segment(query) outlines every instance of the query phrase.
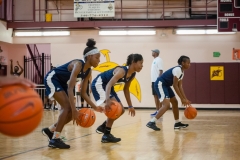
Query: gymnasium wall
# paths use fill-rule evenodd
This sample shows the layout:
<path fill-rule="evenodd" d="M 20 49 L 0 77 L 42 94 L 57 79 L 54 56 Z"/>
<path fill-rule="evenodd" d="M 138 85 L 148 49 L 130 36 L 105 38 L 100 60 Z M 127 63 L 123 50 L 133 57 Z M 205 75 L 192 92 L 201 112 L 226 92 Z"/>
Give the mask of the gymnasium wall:
<path fill-rule="evenodd" d="M 155 107 L 151 91 L 150 69 L 153 58 L 151 54 L 151 49 L 157 48 L 161 51 L 160 56 L 163 60 L 164 64 L 164 71 L 176 65 L 178 58 L 182 55 L 188 55 L 193 63 L 226 63 L 237 62 L 232 59 L 232 48 L 240 48 L 240 34 L 228 35 L 201 35 L 181 36 L 172 34 L 172 29 L 164 29 L 166 30 L 157 29 L 157 35 L 153 36 L 99 36 L 97 30 L 71 31 L 71 36 L 63 37 L 43 37 L 25 38 L 13 37 L 13 43 L 51 43 L 51 48 L 52 62 L 54 66 L 62 64 L 76 58 L 82 58 L 82 54 L 84 49 L 87 38 L 94 38 L 97 42 L 97 46 L 100 50 L 105 49 L 110 51 L 109 55 L 111 63 L 112 61 L 120 65 L 125 63 L 127 56 L 132 53 L 139 53 L 143 55 L 144 59 L 144 66 L 142 70 L 136 77 L 139 83 L 141 91 L 141 101 L 133 95 L 132 96 L 133 105 L 139 107 Z M 122 100 L 124 105 L 126 105 L 123 93 L 119 91 L 119 95 Z M 213 57 L 213 52 L 220 52 L 221 56 L 217 58 Z M 217 108 L 226 107 L 225 105 L 211 105 L 211 108 Z M 102 55 L 100 64 L 106 62 L 106 58 Z M 231 108 L 240 108 L 239 104 L 230 105 Z M 209 105 L 197 104 L 196 107 L 209 107 Z M 93 74 L 93 78 L 100 72 L 94 71 Z M 161 37 L 161 33 L 166 33 L 165 37 Z M 185 81 L 188 74 L 191 74 L 187 72 L 184 81 Z M 207 72 L 206 76 L 210 76 Z M 187 90 L 187 86 L 185 86 L 185 90 Z M 239 94 L 238 92 L 233 94 Z"/>
<path fill-rule="evenodd" d="M 6 22 L 0 20 L 0 42 L 3 42 L 12 43 L 12 29 L 6 29 Z"/>
<path fill-rule="evenodd" d="M 16 62 L 18 61 L 21 66 L 24 67 L 23 57 L 27 55 L 28 53 L 27 49 L 25 44 L 12 44 L 0 42 L 0 45 L 3 51 L 1 54 L 0 52 L 0 56 L 3 56 L 4 58 L 4 63 L 2 64 L 7 65 L 7 75 L 10 75 L 10 61 L 12 58 L 13 62 L 13 66 L 16 66 L 17 64 Z M 23 77 L 23 73 L 21 76 Z"/>

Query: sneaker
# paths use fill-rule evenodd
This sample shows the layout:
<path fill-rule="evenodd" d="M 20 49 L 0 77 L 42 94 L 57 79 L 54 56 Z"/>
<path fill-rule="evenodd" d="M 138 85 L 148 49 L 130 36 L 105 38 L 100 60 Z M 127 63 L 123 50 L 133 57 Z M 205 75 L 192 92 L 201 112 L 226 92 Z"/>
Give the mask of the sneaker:
<path fill-rule="evenodd" d="M 155 122 L 148 122 L 146 126 L 156 131 L 160 131 L 160 128 L 157 127 Z"/>
<path fill-rule="evenodd" d="M 176 129 L 185 128 L 189 126 L 188 124 L 184 124 L 180 122 L 176 123 L 175 122 L 174 129 Z"/>
<path fill-rule="evenodd" d="M 102 137 L 102 138 L 101 142 L 104 143 L 115 143 L 121 141 L 121 138 L 117 138 L 115 137 L 111 134 L 104 134 Z"/>
<path fill-rule="evenodd" d="M 51 139 L 48 146 L 52 148 L 67 149 L 71 148 L 69 147 L 71 146 L 66 144 L 59 138 L 57 139 Z"/>
<path fill-rule="evenodd" d="M 54 133 L 49 130 L 49 128 L 43 128 L 42 130 L 42 134 L 47 137 L 49 141 L 52 139 Z"/>
<path fill-rule="evenodd" d="M 158 111 L 156 111 L 152 114 L 149 115 L 152 117 L 153 117 L 157 115 Z"/>
<path fill-rule="evenodd" d="M 105 126 L 101 125 L 96 129 L 96 132 L 99 134 L 103 134 L 105 129 Z"/>

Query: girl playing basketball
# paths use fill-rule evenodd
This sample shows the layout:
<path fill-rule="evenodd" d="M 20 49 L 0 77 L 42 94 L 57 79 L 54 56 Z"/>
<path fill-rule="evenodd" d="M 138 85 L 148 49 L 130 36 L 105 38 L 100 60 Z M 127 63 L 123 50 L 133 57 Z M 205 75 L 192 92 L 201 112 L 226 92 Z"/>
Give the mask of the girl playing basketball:
<path fill-rule="evenodd" d="M 161 117 L 170 107 L 170 101 L 172 105 L 172 110 L 174 115 L 175 121 L 174 129 L 177 129 L 184 128 L 188 127 L 188 124 L 184 124 L 179 121 L 179 115 L 178 102 L 173 91 L 172 90 L 170 86 L 173 86 L 174 89 L 177 94 L 181 100 L 182 104 L 185 106 L 190 104 L 190 102 L 186 97 L 184 93 L 184 91 L 182 87 L 182 81 L 184 74 L 184 70 L 188 69 L 190 66 L 190 61 L 189 57 L 185 56 L 181 56 L 178 60 L 178 62 L 179 66 L 174 67 L 170 69 L 165 72 L 158 78 L 154 84 L 155 90 L 157 93 L 159 99 L 162 103 L 162 107 L 159 110 L 156 116 L 152 118 L 150 122 L 148 122 L 146 126 L 156 131 L 158 131 L 161 129 L 156 126 L 155 121 Z"/>
<path fill-rule="evenodd" d="M 114 68 L 104 72 L 100 74 L 93 80 L 92 85 L 92 92 L 98 106 L 104 103 L 105 102 L 106 103 L 105 108 L 105 110 L 109 110 L 112 103 L 110 102 L 113 100 L 117 101 L 121 104 L 122 110 L 122 114 L 124 113 L 124 109 L 122 104 L 115 91 L 114 90 L 114 85 L 117 83 L 125 83 L 124 90 L 124 94 L 129 107 L 129 113 L 131 113 L 131 116 L 135 116 L 135 111 L 132 105 L 131 99 L 130 98 L 129 87 L 136 74 L 136 72 L 140 72 L 143 66 L 143 59 L 142 55 L 138 54 L 130 54 L 127 59 L 127 63 L 125 64 L 128 66 L 118 66 Z M 115 120 L 107 118 L 107 120 L 95 130 L 98 134 L 105 133 L 103 134 L 101 142 L 105 143 L 112 142 L 118 142 L 122 140 L 119 138 L 114 137 L 111 133 L 111 128 Z"/>
<path fill-rule="evenodd" d="M 60 104 L 62 108 L 57 123 L 54 124 L 47 128 L 42 129 L 43 134 L 47 136 L 50 141 L 48 146 L 54 148 L 67 149 L 71 146 L 66 144 L 60 139 L 60 135 L 64 125 L 73 120 L 73 124 L 77 120 L 79 120 L 79 114 L 75 107 L 74 100 L 74 88 L 76 81 L 80 81 L 83 80 L 83 92 L 86 92 L 86 85 L 88 80 L 91 75 L 91 66 L 96 67 L 100 61 L 100 54 L 97 48 L 93 46 L 97 43 L 92 39 L 88 39 L 88 42 L 85 44 L 89 47 L 86 47 L 83 54 L 85 61 L 77 59 L 69 62 L 50 71 L 46 76 L 44 81 L 46 88 L 46 92 L 49 98 L 53 98 Z M 90 100 L 88 96 L 84 96 L 85 100 L 92 106 L 94 110 L 101 112 L 103 108 L 99 107 L 96 107 L 94 103 Z"/>

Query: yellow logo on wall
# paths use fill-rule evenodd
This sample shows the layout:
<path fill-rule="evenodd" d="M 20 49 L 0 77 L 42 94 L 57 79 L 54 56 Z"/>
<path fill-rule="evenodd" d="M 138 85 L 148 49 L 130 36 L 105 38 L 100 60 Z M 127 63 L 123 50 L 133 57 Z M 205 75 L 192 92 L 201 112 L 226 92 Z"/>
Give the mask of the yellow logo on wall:
<path fill-rule="evenodd" d="M 224 80 L 224 66 L 210 66 L 210 80 Z"/>
<path fill-rule="evenodd" d="M 109 53 L 111 53 L 109 50 L 105 49 L 104 49 L 99 51 L 101 52 L 99 53 L 103 54 L 106 59 L 106 62 L 100 64 L 95 68 L 93 68 L 93 70 L 101 72 L 103 72 L 113 68 L 120 65 L 116 64 L 118 63 L 112 62 L 111 63 L 110 59 Z M 137 79 L 135 78 L 134 78 L 131 83 L 130 87 L 129 88 L 130 93 L 134 95 L 139 101 L 140 103 L 141 101 L 141 90 L 140 85 Z M 122 91 L 124 87 L 124 84 L 116 84 L 114 87 L 115 92 Z M 123 65 L 125 65 L 124 63 Z"/>

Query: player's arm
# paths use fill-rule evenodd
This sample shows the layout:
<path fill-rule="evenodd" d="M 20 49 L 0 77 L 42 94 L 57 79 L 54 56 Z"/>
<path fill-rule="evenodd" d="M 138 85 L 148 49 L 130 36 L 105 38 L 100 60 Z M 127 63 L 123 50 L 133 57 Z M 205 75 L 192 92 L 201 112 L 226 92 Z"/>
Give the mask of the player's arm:
<path fill-rule="evenodd" d="M 89 78 L 89 92 L 91 95 L 92 91 L 91 87 L 92 85 L 92 73 Z"/>
<path fill-rule="evenodd" d="M 117 68 L 112 72 L 116 72 L 115 73 L 114 75 L 108 83 L 106 87 L 106 109 L 110 107 L 111 103 L 110 97 L 111 87 L 113 87 L 118 80 L 124 77 L 125 73 L 125 70 L 121 68 Z"/>
<path fill-rule="evenodd" d="M 182 104 L 185 105 L 187 104 L 187 101 L 180 91 L 178 83 L 179 79 L 177 78 L 181 76 L 182 72 L 180 67 L 177 67 L 172 70 L 173 78 L 173 85 L 174 89 L 181 100 Z"/>
<path fill-rule="evenodd" d="M 71 70 L 71 74 L 68 85 L 68 93 L 69 101 L 71 106 L 72 112 L 73 124 L 77 118 L 78 119 L 79 119 L 79 115 L 77 110 L 76 109 L 74 101 L 74 94 L 73 92 L 75 85 L 77 77 L 77 76 L 80 72 L 82 68 L 82 63 L 78 61 L 73 61 L 69 64 L 68 69 L 70 72 Z"/>
<path fill-rule="evenodd" d="M 185 100 L 186 99 L 188 102 L 189 103 L 191 103 L 187 98 L 184 92 L 182 85 L 182 80 L 181 80 L 179 81 L 178 82 L 178 87 L 181 93 Z"/>
<path fill-rule="evenodd" d="M 87 91 L 87 87 L 89 87 L 88 84 L 88 82 L 91 77 L 92 70 L 90 70 L 89 74 L 85 77 L 81 85 L 82 85 L 81 91 L 81 95 L 82 97 L 87 103 L 88 104 L 95 110 L 99 112 L 102 112 L 102 108 L 101 107 L 97 107 L 90 99 L 86 92 Z"/>
<path fill-rule="evenodd" d="M 125 83 L 123 91 L 124 91 L 124 94 L 129 107 L 129 114 L 131 114 L 131 116 L 135 116 L 135 111 L 132 105 L 132 102 L 131 101 L 129 88 L 133 79 L 134 79 L 134 76 L 131 80 Z"/>
<path fill-rule="evenodd" d="M 17 65 L 19 66 L 20 70 L 19 74 L 20 76 L 23 72 L 24 71 L 22 67 L 17 60 Z"/>
<path fill-rule="evenodd" d="M 174 89 L 181 100 L 181 101 L 184 106 L 187 105 L 187 98 L 186 100 L 183 94 L 182 96 L 182 92 L 181 94 L 178 84 L 178 80 L 180 80 L 175 76 L 174 75 L 173 81 L 173 85 Z"/>

